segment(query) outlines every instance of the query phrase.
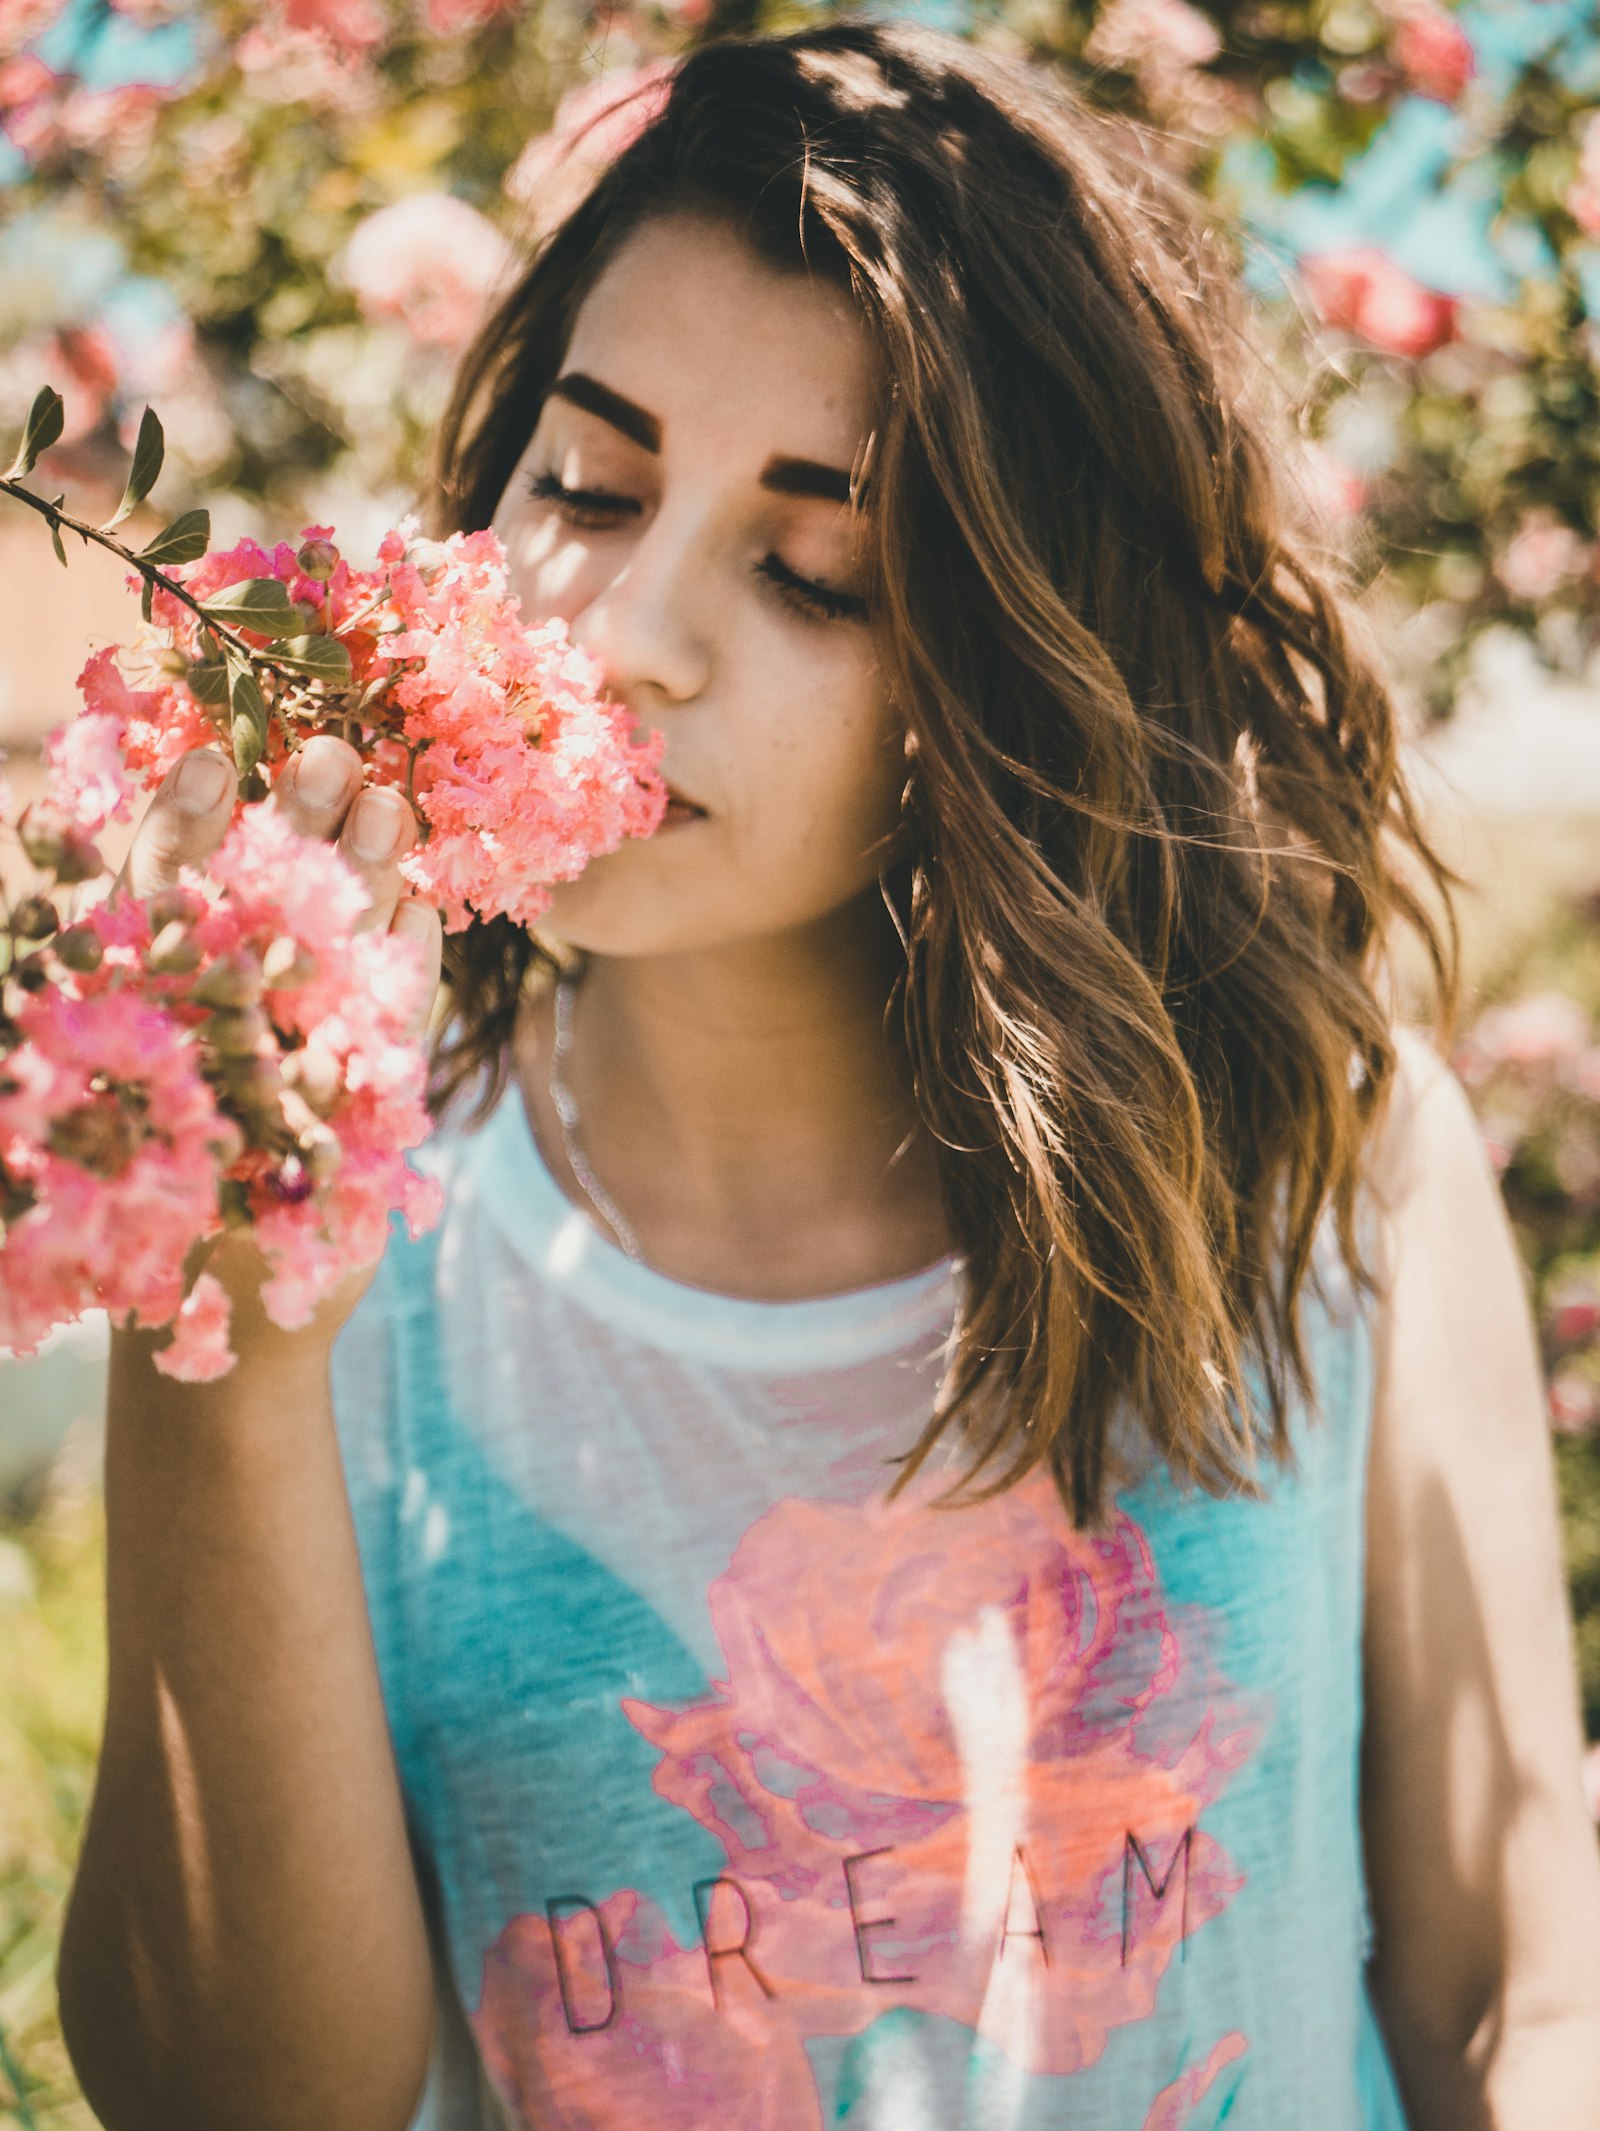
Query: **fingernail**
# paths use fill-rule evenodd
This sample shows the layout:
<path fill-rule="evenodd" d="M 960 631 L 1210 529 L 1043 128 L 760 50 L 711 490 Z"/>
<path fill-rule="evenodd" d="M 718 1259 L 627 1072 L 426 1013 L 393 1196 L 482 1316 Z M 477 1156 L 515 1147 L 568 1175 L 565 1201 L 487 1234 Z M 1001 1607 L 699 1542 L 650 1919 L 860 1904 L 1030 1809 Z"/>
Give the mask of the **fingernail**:
<path fill-rule="evenodd" d="M 309 743 L 298 759 L 295 782 L 295 794 L 306 804 L 319 809 L 331 807 L 343 795 L 349 776 L 349 764 L 337 749 Z"/>
<path fill-rule="evenodd" d="M 180 809 L 186 813 L 198 815 L 210 812 L 234 782 L 231 770 L 220 755 L 204 748 L 190 751 L 180 762 L 174 787 L 175 798 Z"/>
<path fill-rule="evenodd" d="M 354 810 L 350 835 L 351 847 L 359 857 L 371 864 L 388 858 L 395 850 L 403 833 L 404 817 L 400 803 L 391 796 L 372 793 L 361 797 Z"/>

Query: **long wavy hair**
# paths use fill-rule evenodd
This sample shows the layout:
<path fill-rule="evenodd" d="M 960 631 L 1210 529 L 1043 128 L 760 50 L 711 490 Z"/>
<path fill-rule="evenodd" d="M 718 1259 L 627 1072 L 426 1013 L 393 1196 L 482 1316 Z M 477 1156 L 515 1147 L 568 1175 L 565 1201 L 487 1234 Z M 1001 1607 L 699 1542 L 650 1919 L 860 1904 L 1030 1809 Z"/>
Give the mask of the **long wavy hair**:
<path fill-rule="evenodd" d="M 1264 381 L 1223 239 L 1140 134 L 1097 117 L 1063 82 L 923 27 L 856 20 L 789 35 L 712 42 L 683 60 L 633 139 L 545 239 L 468 354 L 442 435 L 436 510 L 441 526 L 487 525 L 560 366 L 577 307 L 618 246 L 649 218 L 680 208 L 723 216 L 771 263 L 831 278 L 850 292 L 874 347 L 880 391 L 869 451 L 869 576 L 887 680 L 909 728 L 902 862 L 885 876 L 906 949 L 892 997 L 965 1275 L 963 1313 L 934 1412 L 897 1486 L 954 1430 L 962 1453 L 955 1500 L 991 1493 L 1046 1467 L 1075 1523 L 1095 1524 L 1120 1471 L 1117 1419 L 1129 1415 L 1181 1485 L 1257 1495 L 1260 1448 L 1289 1459 L 1293 1390 L 1318 1405 L 1297 1305 L 1325 1209 L 1357 1287 L 1375 1292 L 1357 1218 L 1363 1155 L 1396 1068 L 1387 946 L 1397 919 L 1421 935 L 1446 1031 L 1457 1013 L 1456 875 L 1430 846 L 1402 774 L 1391 694 L 1356 630 L 1338 566 L 1286 469 L 1294 438 Z M 485 1109 L 503 1092 L 517 1004 L 543 950 L 524 929 L 476 923 L 448 944 L 449 1019 L 436 1054 L 436 1103 L 481 1079 Z"/>

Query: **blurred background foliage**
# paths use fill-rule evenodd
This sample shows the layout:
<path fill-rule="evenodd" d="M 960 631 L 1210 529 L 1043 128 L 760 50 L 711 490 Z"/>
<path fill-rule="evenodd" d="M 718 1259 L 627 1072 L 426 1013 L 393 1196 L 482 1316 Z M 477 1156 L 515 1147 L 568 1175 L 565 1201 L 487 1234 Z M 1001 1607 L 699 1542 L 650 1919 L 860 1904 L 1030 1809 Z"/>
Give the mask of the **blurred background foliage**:
<path fill-rule="evenodd" d="M 1600 1740 L 1600 834 L 1573 767 L 1586 747 L 1594 806 L 1600 757 L 1569 721 L 1544 773 L 1535 771 L 1533 659 L 1580 704 L 1600 675 L 1600 43 L 1594 0 L 1083 0 L 887 0 L 887 11 L 918 16 L 1067 71 L 1103 107 L 1159 128 L 1160 151 L 1192 175 L 1238 238 L 1267 339 L 1298 406 L 1306 478 L 1346 538 L 1419 734 L 1481 732 L 1479 789 L 1492 810 L 1455 820 L 1452 856 L 1487 887 L 1466 912 L 1472 1008 L 1453 1059 L 1475 1101 L 1523 1252 L 1546 1366 L 1589 1737 Z M 0 0 L 0 432 L 13 428 L 42 379 L 67 391 L 69 429 L 41 472 L 69 490 L 117 484 L 143 403 L 156 403 L 170 443 L 158 506 L 208 505 L 222 537 L 332 520 L 353 549 L 377 535 L 414 495 L 455 356 L 512 263 L 627 123 L 616 100 L 700 39 L 801 24 L 837 11 L 822 0 Z M 73 2084 L 53 2016 L 52 1948 L 92 1774 L 104 1661 L 95 1437 L 81 1355 L 59 1417 L 79 1417 L 65 1451 L 0 1484 L 0 2123 L 74 2131 L 93 2123 Z M 0 572 L 0 647 L 54 629 L 77 664 L 99 608 L 44 610 L 9 560 Z M 1529 654 L 1483 679 L 1483 652 L 1509 635 Z M 1513 830 L 1491 808 L 1515 784 L 1531 810 Z M 1600 1750 L 1588 1773 L 1600 1812 Z"/>

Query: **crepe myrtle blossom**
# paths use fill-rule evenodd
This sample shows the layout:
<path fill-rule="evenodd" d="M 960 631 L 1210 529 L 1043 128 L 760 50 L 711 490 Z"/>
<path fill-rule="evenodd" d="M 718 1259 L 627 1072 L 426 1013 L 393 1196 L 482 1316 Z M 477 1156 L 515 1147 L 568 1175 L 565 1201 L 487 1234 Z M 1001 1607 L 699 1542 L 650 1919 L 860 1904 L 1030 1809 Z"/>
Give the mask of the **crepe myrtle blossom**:
<path fill-rule="evenodd" d="M 348 1273 L 380 1255 L 395 1210 L 415 1235 L 438 1215 L 439 1189 L 405 1159 L 426 1135 L 427 956 L 411 937 L 358 927 L 368 891 L 334 844 L 304 839 L 261 798 L 310 733 L 337 730 L 357 747 L 369 782 L 400 787 L 419 809 L 420 837 L 403 870 L 455 930 L 482 916 L 533 922 L 554 883 L 662 819 L 661 734 L 641 736 L 561 622 L 527 622 L 507 590 L 503 551 L 490 531 L 427 542 L 409 522 L 384 539 L 374 569 L 352 569 L 326 526 L 268 550 L 249 540 L 176 567 L 149 589 L 149 619 L 127 645 L 94 653 L 80 675 L 84 712 L 45 739 L 45 788 L 12 829 L 37 882 L 0 909 L 0 1344 L 23 1353 L 90 1308 L 172 1333 L 156 1360 L 171 1376 L 201 1381 L 230 1367 L 227 1290 L 206 1262 L 226 1230 L 246 1230 L 267 1261 L 262 1304 L 277 1325 L 297 1328 Z M 192 748 L 231 738 L 243 778 L 231 825 L 210 864 L 147 898 L 108 878 L 95 838 Z M 0 824 L 11 824 L 11 802 L 0 784 Z"/>
<path fill-rule="evenodd" d="M 1400 10 L 1398 23 L 1391 41 L 1391 54 L 1407 86 L 1418 94 L 1446 104 L 1455 104 L 1477 71 L 1473 46 L 1458 22 L 1434 0 L 1410 0 Z"/>
<path fill-rule="evenodd" d="M 1376 248 L 1359 248 L 1311 255 L 1301 260 L 1301 280 L 1311 303 L 1326 324 L 1349 331 L 1373 347 L 1390 355 L 1419 359 L 1455 338 L 1458 306 L 1454 298 L 1426 289 Z"/>
<path fill-rule="evenodd" d="M 422 345 L 453 349 L 464 345 L 474 331 L 490 295 L 504 277 L 513 257 L 510 248 L 491 222 L 464 201 L 442 191 L 410 195 L 376 211 L 357 226 L 344 253 L 343 276 L 369 320 L 398 320 Z"/>

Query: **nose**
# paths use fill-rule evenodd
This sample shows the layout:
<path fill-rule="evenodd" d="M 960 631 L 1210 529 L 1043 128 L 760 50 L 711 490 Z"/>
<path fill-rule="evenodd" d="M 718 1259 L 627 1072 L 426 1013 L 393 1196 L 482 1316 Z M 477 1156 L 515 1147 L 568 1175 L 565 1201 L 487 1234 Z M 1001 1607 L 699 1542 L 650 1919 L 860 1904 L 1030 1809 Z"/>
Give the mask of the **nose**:
<path fill-rule="evenodd" d="M 629 546 L 618 568 L 568 624 L 572 640 L 601 662 L 611 688 L 641 713 L 651 700 L 685 704 L 703 691 L 710 675 L 711 649 L 703 619 L 709 576 L 703 541 L 664 510 L 658 510 Z"/>

